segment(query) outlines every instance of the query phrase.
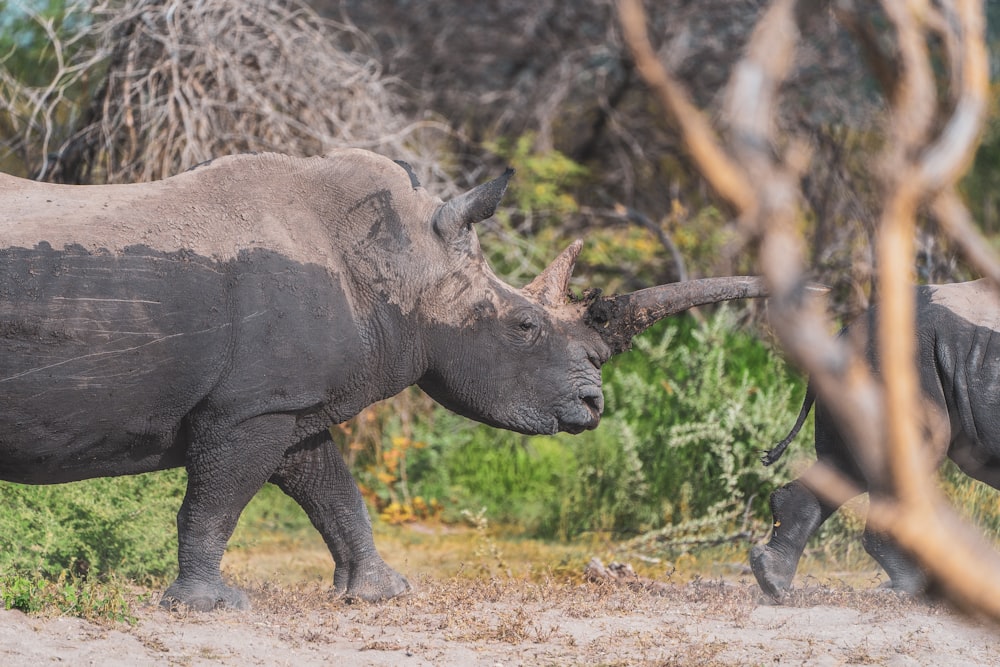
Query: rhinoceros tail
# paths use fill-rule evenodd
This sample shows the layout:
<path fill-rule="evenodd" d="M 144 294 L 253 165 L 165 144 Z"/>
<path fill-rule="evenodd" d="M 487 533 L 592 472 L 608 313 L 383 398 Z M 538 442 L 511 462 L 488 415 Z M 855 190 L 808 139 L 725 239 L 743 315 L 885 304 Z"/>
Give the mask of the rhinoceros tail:
<path fill-rule="evenodd" d="M 768 466 L 777 461 L 797 435 L 801 429 L 815 400 L 815 390 L 810 382 L 807 388 L 803 403 L 797 418 L 796 422 L 788 435 L 781 441 L 771 449 L 763 453 L 761 457 L 763 465 Z"/>

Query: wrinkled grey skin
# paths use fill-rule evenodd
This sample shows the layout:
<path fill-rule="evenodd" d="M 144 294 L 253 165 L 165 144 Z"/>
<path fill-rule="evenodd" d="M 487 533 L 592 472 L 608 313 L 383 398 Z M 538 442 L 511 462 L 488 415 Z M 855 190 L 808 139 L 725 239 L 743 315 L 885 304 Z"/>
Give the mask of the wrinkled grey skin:
<path fill-rule="evenodd" d="M 930 428 L 943 430 L 938 449 L 929 453 L 936 467 L 948 456 L 969 476 L 1000 489 L 1000 336 L 1000 299 L 985 280 L 975 282 L 917 287 L 917 327 L 919 376 Z M 789 589 L 807 540 L 838 507 L 821 500 L 800 478 L 774 491 L 770 500 L 774 528 L 769 543 L 752 548 L 750 564 L 760 586 L 766 593 L 779 601 Z M 890 576 L 889 588 L 911 594 L 923 593 L 929 583 L 925 571 L 888 536 L 866 526 L 862 544 Z M 840 471 L 861 489 L 879 493 L 865 479 L 822 401 L 816 401 L 815 442 L 817 461 Z M 799 430 L 815 398 L 810 387 L 798 419 L 790 435 L 762 458 L 766 466 L 777 460 Z M 875 331 L 877 313 L 873 308 L 868 317 L 848 327 L 844 335 L 851 335 L 860 327 L 868 327 L 860 335 Z M 878 367 L 873 341 L 869 335 L 867 351 L 873 367 Z"/>
<path fill-rule="evenodd" d="M 406 166 L 365 151 L 345 150 L 306 160 L 271 154 L 225 157 L 160 182 L 133 185 L 60 186 L 0 176 L 0 480 L 42 485 L 185 466 L 189 485 L 178 516 L 179 576 L 162 597 L 165 606 L 246 608 L 246 594 L 223 583 L 218 564 L 242 509 L 265 482 L 272 481 L 302 506 L 327 543 L 335 562 L 334 588 L 347 595 L 374 601 L 406 592 L 409 582 L 385 564 L 375 549 L 366 507 L 327 428 L 415 383 L 443 405 L 475 420 L 528 434 L 583 431 L 597 426 L 603 410 L 600 365 L 654 320 L 699 303 L 761 295 L 760 283 L 748 278 L 677 294 L 664 286 L 618 297 L 567 298 L 570 273 L 581 244 L 574 243 L 528 286 L 517 290 L 498 279 L 484 261 L 473 224 L 494 214 L 510 172 L 446 203 L 426 193 Z"/>

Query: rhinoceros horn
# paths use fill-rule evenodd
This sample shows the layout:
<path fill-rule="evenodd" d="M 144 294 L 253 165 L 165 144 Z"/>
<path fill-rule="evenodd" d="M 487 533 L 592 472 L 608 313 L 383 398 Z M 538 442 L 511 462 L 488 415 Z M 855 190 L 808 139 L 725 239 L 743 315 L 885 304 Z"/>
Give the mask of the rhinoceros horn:
<path fill-rule="evenodd" d="M 524 287 L 524 291 L 533 296 L 544 305 L 555 305 L 563 302 L 569 290 L 569 284 L 575 263 L 583 246 L 582 240 L 576 240 L 569 246 L 537 277 Z"/>
<path fill-rule="evenodd" d="M 708 278 L 656 286 L 617 296 L 593 296 L 584 316 L 588 324 L 597 329 L 615 354 L 629 348 L 632 338 L 665 317 L 682 312 L 692 307 L 734 299 L 766 297 L 768 292 L 762 278 L 753 276 Z"/>
<path fill-rule="evenodd" d="M 439 234 L 446 239 L 456 238 L 463 230 L 474 224 L 485 220 L 494 214 L 505 192 L 514 170 L 508 167 L 502 175 L 450 200 L 435 212 L 432 223 Z"/>

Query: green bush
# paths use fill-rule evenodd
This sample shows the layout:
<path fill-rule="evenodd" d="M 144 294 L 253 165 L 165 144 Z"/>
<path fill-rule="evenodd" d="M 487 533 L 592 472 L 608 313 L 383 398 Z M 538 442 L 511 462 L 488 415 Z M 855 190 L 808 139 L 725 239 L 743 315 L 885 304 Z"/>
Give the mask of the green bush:
<path fill-rule="evenodd" d="M 0 573 L 37 573 L 53 581 L 67 572 L 76 577 L 103 578 L 115 574 L 144 583 L 157 583 L 176 574 L 176 516 L 184 491 L 183 470 L 127 477 L 98 479 L 62 485 L 32 486 L 0 482 L 0 505 L 5 509 L 0 515 Z"/>
<path fill-rule="evenodd" d="M 786 434 L 794 421 L 804 389 L 801 380 L 787 369 L 784 362 L 751 334 L 737 330 L 730 310 L 722 309 L 702 326 L 686 316 L 661 323 L 635 341 L 635 350 L 615 358 L 604 368 L 606 414 L 599 429 L 576 436 L 567 435 L 527 437 L 478 425 L 439 409 L 413 425 L 413 437 L 426 444 L 406 452 L 407 483 L 411 494 L 443 503 L 447 519 L 463 509 L 487 508 L 490 521 L 515 525 L 532 536 L 571 538 L 593 530 L 626 536 L 666 526 L 699 521 L 745 507 L 750 500 L 756 516 L 766 520 L 769 493 L 787 478 L 782 462 L 773 468 L 762 467 L 758 454 Z M 378 481 L 369 475 L 365 483 L 378 486 Z"/>
<path fill-rule="evenodd" d="M 132 603 L 136 598 L 125 585 L 117 581 L 97 583 L 88 579 L 63 574 L 54 580 L 46 578 L 36 573 L 30 577 L 14 574 L 0 575 L 0 608 L 19 610 L 26 613 L 56 613 L 100 621 L 134 622 L 135 618 L 132 612 Z"/>
<path fill-rule="evenodd" d="M 634 349 L 614 362 L 604 381 L 608 414 L 627 423 L 637 442 L 645 476 L 661 504 L 661 524 L 673 523 L 715 511 L 720 503 L 745 503 L 755 496 L 755 509 L 761 514 L 774 484 L 775 472 L 760 465 L 759 454 L 785 435 L 793 424 L 803 391 L 801 379 L 787 368 L 784 362 L 752 335 L 737 330 L 730 310 L 724 308 L 700 327 L 690 318 L 674 319 L 635 340 Z"/>

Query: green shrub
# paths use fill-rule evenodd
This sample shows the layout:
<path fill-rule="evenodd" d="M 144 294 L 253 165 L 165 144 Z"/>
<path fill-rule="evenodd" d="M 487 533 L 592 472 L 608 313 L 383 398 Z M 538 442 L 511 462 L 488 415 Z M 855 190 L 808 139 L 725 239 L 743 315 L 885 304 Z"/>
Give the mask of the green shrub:
<path fill-rule="evenodd" d="M 36 573 L 55 581 L 65 573 L 84 578 L 106 578 L 112 573 L 144 583 L 157 583 L 176 574 L 176 516 L 184 491 L 184 471 L 169 472 L 127 477 L 98 479 L 68 484 L 41 486 L 0 483 L 0 505 L 5 509 L 0 515 L 0 573 Z"/>
<path fill-rule="evenodd" d="M 966 475 L 949 459 L 943 466 L 940 474 L 942 487 L 946 495 L 956 508 L 960 515 L 981 529 L 987 537 L 996 543 L 1000 541 L 1000 493 L 995 489 Z"/>
<path fill-rule="evenodd" d="M 135 618 L 132 612 L 132 602 L 138 598 L 119 581 L 99 582 L 68 575 L 64 573 L 54 580 L 35 574 L 29 577 L 16 574 L 0 575 L 0 601 L 3 609 L 15 609 L 27 613 L 49 613 L 69 615 L 91 620 L 133 623 Z"/>
<path fill-rule="evenodd" d="M 646 478 L 661 504 L 661 523 L 673 523 L 717 511 L 719 503 L 744 504 L 754 497 L 757 513 L 763 513 L 778 473 L 759 464 L 759 454 L 785 435 L 794 422 L 803 390 L 801 379 L 788 370 L 784 362 L 752 335 L 737 330 L 730 310 L 723 308 L 700 327 L 690 318 L 672 319 L 636 339 L 633 350 L 612 363 L 604 381 L 608 414 L 627 423 L 634 434 Z M 799 438 L 809 441 L 806 432 Z"/>
<path fill-rule="evenodd" d="M 572 451 L 560 437 L 529 437 L 480 425 L 441 409 L 435 414 L 432 422 L 417 424 L 418 433 L 429 445 L 414 452 L 408 465 L 413 492 L 444 504 L 446 520 L 455 520 L 463 509 L 476 511 L 486 506 L 491 521 L 518 525 L 530 534 L 549 534 L 559 501 L 558 496 L 564 477 L 574 471 L 576 463 Z"/>
<path fill-rule="evenodd" d="M 785 459 L 772 469 L 761 466 L 758 453 L 788 433 L 800 404 L 803 385 L 766 346 L 750 334 L 736 329 L 731 311 L 722 309 L 702 326 L 692 318 L 671 318 L 635 340 L 635 350 L 615 358 L 605 368 L 606 414 L 599 429 L 578 435 L 528 437 L 479 425 L 440 409 L 411 423 L 409 435 L 422 446 L 404 451 L 408 493 L 443 504 L 445 519 L 457 519 L 460 510 L 486 507 L 491 522 L 515 525 L 532 536 L 570 538 L 594 531 L 627 536 L 671 525 L 696 523 L 710 517 L 729 516 L 751 501 L 756 517 L 767 519 L 767 499 L 776 484 L 786 482 Z M 358 473 L 365 488 L 379 487 L 379 479 L 370 471 Z M 391 442 L 393 420 L 387 418 L 383 442 Z M 388 492 L 375 489 L 369 497 L 384 498 Z M 800 440 L 808 444 L 808 432 Z"/>

